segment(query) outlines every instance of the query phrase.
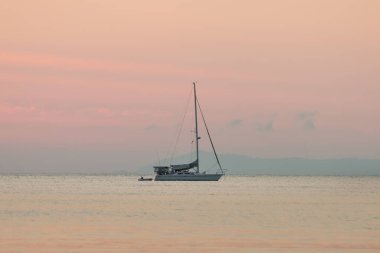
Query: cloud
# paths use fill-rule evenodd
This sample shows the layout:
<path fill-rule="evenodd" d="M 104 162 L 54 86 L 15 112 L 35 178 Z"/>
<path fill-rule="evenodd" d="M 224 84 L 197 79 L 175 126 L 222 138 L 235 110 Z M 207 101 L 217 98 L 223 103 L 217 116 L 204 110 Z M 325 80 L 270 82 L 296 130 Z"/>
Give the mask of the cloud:
<path fill-rule="evenodd" d="M 79 72 L 86 73 L 90 72 L 92 77 L 96 73 L 109 74 L 108 76 L 114 77 L 115 75 L 128 73 L 129 76 L 130 74 L 146 76 L 148 72 L 150 76 L 154 75 L 159 76 L 179 76 L 183 78 L 185 76 L 191 77 L 195 76 L 208 77 L 216 76 L 218 74 L 205 72 L 202 68 L 181 66 L 170 64 L 165 64 L 139 63 L 126 61 L 106 60 L 98 58 L 93 58 L 78 56 L 71 56 L 60 54 L 36 53 L 0 50 L 0 65 L 4 65 L 11 69 L 19 70 L 22 69 L 29 69 L 34 70 L 28 73 L 32 75 L 39 72 L 36 70 L 42 70 L 45 76 L 48 72 L 47 70 L 53 71 L 55 77 L 61 70 L 63 74 L 67 72 Z M 13 78 L 17 78 L 17 75 L 13 75 Z"/>
<path fill-rule="evenodd" d="M 317 114 L 316 112 L 309 112 L 306 111 L 298 113 L 297 118 L 298 120 L 301 124 L 304 130 L 311 130 L 316 128 L 315 123 L 315 118 Z"/>
<path fill-rule="evenodd" d="M 151 124 L 147 126 L 144 128 L 144 130 L 149 131 L 154 130 L 160 128 L 158 126 L 154 124 Z"/>
<path fill-rule="evenodd" d="M 235 120 L 232 120 L 228 122 L 228 126 L 232 128 L 240 126 L 242 124 L 242 120 L 238 119 L 233 119 Z"/>
<path fill-rule="evenodd" d="M 35 105 L 12 105 L 5 103 L 0 103 L 0 113 L 14 114 L 19 113 L 33 113 L 38 111 Z"/>
<path fill-rule="evenodd" d="M 103 108 L 99 108 L 96 110 L 97 114 L 105 117 L 109 117 L 114 115 L 114 114 L 110 109 L 102 107 Z"/>
<path fill-rule="evenodd" d="M 306 130 L 310 130 L 315 128 L 315 124 L 313 120 L 314 119 L 308 119 L 304 121 L 303 128 Z"/>
<path fill-rule="evenodd" d="M 300 120 L 304 120 L 312 118 L 316 116 L 318 114 L 315 112 L 300 112 L 299 114 L 298 112 L 298 117 Z"/>
<path fill-rule="evenodd" d="M 256 128 L 257 131 L 262 132 L 269 132 L 273 131 L 273 120 L 270 121 L 265 123 L 259 123 Z"/>

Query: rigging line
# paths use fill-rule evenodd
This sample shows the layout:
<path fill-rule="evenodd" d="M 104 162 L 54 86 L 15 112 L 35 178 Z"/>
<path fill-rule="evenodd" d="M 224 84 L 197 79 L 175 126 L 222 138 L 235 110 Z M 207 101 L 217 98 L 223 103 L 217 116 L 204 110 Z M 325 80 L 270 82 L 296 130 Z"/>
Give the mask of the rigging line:
<path fill-rule="evenodd" d="M 155 150 L 158 161 L 159 166 L 161 166 L 161 160 L 158 152 L 157 149 Z"/>
<path fill-rule="evenodd" d="M 180 126 L 176 139 L 175 143 L 172 150 L 171 156 L 169 162 L 169 166 L 172 162 L 175 154 L 175 151 L 177 147 L 179 141 L 180 135 L 181 135 L 184 123 L 187 113 L 189 106 L 191 96 L 192 92 L 192 90 L 190 90 L 187 101 L 183 116 L 181 122 Z"/>
<path fill-rule="evenodd" d="M 194 141 L 190 141 L 189 144 L 190 142 L 190 148 L 189 159 L 189 163 L 191 163 L 192 162 L 194 158 L 193 159 L 194 154 L 193 149 L 194 151 Z M 194 139 L 193 138 L 193 135 L 191 131 L 190 132 L 190 140 Z"/>
<path fill-rule="evenodd" d="M 202 118 L 207 132 L 209 139 L 213 149 L 214 154 L 220 169 L 223 174 L 224 174 L 224 171 L 221 166 L 219 159 L 215 150 L 215 148 L 211 138 L 210 133 L 207 126 L 202 110 L 199 102 L 198 99 L 196 99 L 198 107 L 201 113 Z"/>
<path fill-rule="evenodd" d="M 214 167 L 218 165 L 217 162 L 214 163 L 206 170 L 209 171 L 214 168 Z"/>

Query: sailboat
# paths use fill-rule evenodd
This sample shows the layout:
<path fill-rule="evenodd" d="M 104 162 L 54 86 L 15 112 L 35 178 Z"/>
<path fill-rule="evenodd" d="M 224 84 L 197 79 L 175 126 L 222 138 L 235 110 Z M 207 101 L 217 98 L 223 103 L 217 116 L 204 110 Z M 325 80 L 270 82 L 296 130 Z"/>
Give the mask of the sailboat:
<path fill-rule="evenodd" d="M 197 98 L 196 89 L 196 84 L 194 81 L 193 85 L 194 101 L 195 125 L 195 132 L 196 156 L 196 160 L 190 163 L 186 164 L 178 164 L 166 166 L 154 166 L 154 171 L 156 174 L 155 181 L 218 181 L 224 174 L 223 170 L 218 157 L 213 143 L 202 111 Z M 210 142 L 213 149 L 216 160 L 220 170 L 220 173 L 210 174 L 205 173 L 207 172 L 200 172 L 199 153 L 199 142 L 200 138 L 198 132 L 198 108 L 199 108 Z"/>

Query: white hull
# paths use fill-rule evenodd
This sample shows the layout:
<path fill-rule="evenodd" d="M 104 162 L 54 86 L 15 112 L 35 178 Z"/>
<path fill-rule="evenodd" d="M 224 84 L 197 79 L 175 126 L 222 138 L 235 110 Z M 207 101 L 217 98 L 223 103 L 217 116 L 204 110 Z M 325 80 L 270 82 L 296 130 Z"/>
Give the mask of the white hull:
<path fill-rule="evenodd" d="M 155 177 L 155 181 L 217 181 L 224 175 L 222 174 L 168 174 L 166 175 L 156 175 Z"/>

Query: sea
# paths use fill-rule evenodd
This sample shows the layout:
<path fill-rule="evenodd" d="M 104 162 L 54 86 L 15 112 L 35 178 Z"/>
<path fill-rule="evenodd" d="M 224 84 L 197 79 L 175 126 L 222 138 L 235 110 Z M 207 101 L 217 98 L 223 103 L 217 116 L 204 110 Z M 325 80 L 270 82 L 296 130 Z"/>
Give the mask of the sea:
<path fill-rule="evenodd" d="M 0 177 L 0 253 L 37 252 L 61 253 L 66 252 L 88 253 L 105 252 L 324 252 L 380 252 L 380 177 L 285 177 L 259 176 L 255 177 L 227 176 L 218 182 L 138 182 L 137 176 L 89 175 L 30 176 L 4 175 Z"/>

